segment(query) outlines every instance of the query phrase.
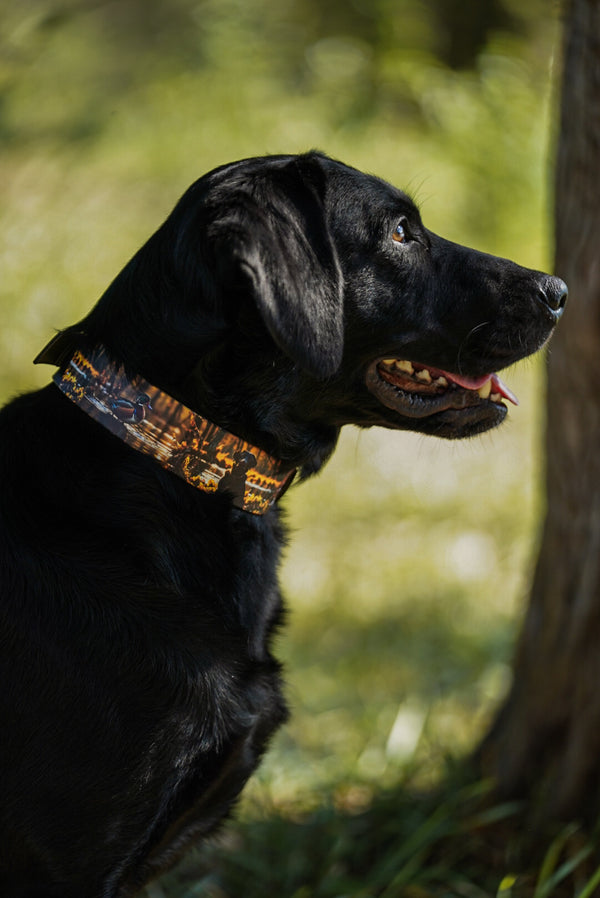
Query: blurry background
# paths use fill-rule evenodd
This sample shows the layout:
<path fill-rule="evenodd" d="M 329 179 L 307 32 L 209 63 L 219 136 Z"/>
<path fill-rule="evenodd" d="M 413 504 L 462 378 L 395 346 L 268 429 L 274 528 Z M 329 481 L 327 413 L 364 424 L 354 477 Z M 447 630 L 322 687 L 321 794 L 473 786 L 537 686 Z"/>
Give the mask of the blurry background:
<path fill-rule="evenodd" d="M 408 189 L 418 200 L 427 226 L 445 236 L 536 268 L 551 268 L 551 148 L 554 134 L 553 58 L 558 44 L 557 8 L 542 0 L 251 0 L 21 0 L 0 5 L 0 345 L 2 398 L 47 381 L 51 372 L 30 362 L 54 331 L 82 316 L 141 243 L 157 228 L 188 184 L 212 167 L 246 155 L 319 149 Z M 524 362 L 505 378 L 522 400 L 501 430 L 464 444 L 447 444 L 411 435 L 347 429 L 335 458 L 317 479 L 289 493 L 285 501 L 292 535 L 282 576 L 291 614 L 277 649 L 287 666 L 292 717 L 247 792 L 243 814 L 262 808 L 311 807 L 327 796 L 345 807 L 368 805 L 373 790 L 411 774 L 421 783 L 433 781 L 449 756 L 460 756 L 475 744 L 509 682 L 511 647 L 527 591 L 538 532 L 540 472 L 539 437 L 544 397 L 544 361 Z"/>

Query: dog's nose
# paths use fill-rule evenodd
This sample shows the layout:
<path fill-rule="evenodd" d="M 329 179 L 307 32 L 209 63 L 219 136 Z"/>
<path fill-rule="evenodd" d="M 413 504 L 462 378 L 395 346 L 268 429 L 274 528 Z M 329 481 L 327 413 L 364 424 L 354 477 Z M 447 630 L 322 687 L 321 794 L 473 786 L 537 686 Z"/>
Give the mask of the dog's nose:
<path fill-rule="evenodd" d="M 568 294 L 568 288 L 566 284 L 562 279 L 552 276 L 548 276 L 540 286 L 538 292 L 538 296 L 541 302 L 552 312 L 553 316 L 557 319 L 562 315 L 566 302 Z"/>

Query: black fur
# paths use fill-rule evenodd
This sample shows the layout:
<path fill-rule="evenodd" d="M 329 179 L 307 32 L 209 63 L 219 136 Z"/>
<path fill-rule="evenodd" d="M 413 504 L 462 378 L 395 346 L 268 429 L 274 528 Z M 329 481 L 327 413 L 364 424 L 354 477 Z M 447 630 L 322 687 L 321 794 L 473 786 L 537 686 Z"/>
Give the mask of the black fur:
<path fill-rule="evenodd" d="M 275 730 L 286 718 L 279 666 L 268 647 L 282 614 L 276 569 L 283 534 L 277 507 L 261 518 L 235 509 L 226 495 L 201 493 L 117 440 L 51 386 L 12 401 L 0 415 L 0 543 L 1 575 L 0 616 L 0 894 L 5 898 L 126 898 L 171 864 L 189 842 L 209 832 L 227 814 Z M 425 230 L 413 201 L 390 185 L 315 153 L 300 156 L 257 158 L 222 167 L 197 181 L 82 322 L 63 332 L 53 353 L 65 364 L 73 349 L 103 344 L 115 360 L 214 421 L 308 475 L 318 470 L 334 450 L 340 427 L 347 423 L 412 429 L 448 437 L 468 436 L 499 423 L 506 412 L 503 403 L 481 400 L 474 392 L 455 388 L 444 398 L 408 394 L 378 379 L 376 361 L 391 356 L 474 377 L 495 371 L 538 349 L 548 337 L 562 309 L 566 292 L 562 281 L 450 243 Z M 398 222 L 406 232 L 403 244 L 391 239 Z"/>

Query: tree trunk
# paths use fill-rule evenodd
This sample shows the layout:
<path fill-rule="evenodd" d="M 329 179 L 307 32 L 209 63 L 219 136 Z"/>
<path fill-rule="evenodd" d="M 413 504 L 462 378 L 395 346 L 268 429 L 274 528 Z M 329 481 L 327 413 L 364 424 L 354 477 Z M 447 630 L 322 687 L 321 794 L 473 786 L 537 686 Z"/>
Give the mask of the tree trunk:
<path fill-rule="evenodd" d="M 556 181 L 556 272 L 569 284 L 570 300 L 550 346 L 548 368 L 546 455 L 547 516 L 528 610 L 516 652 L 513 687 L 480 751 L 485 772 L 495 777 L 503 794 L 535 796 L 538 808 L 557 816 L 586 816 L 600 813 L 600 0 L 571 0 L 565 12 L 564 70 Z"/>

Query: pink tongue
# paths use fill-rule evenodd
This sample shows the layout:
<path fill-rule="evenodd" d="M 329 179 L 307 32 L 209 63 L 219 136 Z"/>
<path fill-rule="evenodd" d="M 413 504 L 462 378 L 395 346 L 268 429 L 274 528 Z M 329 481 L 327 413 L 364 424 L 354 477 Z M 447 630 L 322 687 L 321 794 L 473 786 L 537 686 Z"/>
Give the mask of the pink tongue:
<path fill-rule="evenodd" d="M 514 393 L 501 381 L 497 374 L 487 375 L 477 378 L 472 378 L 443 371 L 447 379 L 468 390 L 477 390 L 491 379 L 491 393 L 498 393 L 512 403 L 518 405 L 518 399 Z"/>
<path fill-rule="evenodd" d="M 492 393 L 498 393 L 516 406 L 519 405 L 519 401 L 515 393 L 510 390 L 501 380 L 496 374 L 493 374 L 491 379 L 492 381 Z"/>

